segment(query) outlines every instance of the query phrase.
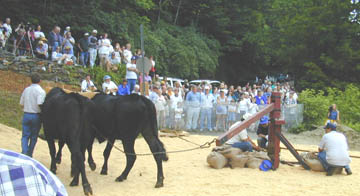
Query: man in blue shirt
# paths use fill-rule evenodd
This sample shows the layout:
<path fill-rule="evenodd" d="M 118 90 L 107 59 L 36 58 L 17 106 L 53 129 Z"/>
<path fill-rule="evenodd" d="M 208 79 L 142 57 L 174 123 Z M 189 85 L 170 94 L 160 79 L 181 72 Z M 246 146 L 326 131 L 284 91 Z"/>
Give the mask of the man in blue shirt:
<path fill-rule="evenodd" d="M 267 104 L 267 100 L 266 96 L 264 96 L 262 91 L 259 90 L 257 96 L 255 96 L 257 106 L 258 105 L 265 105 Z"/>
<path fill-rule="evenodd" d="M 119 85 L 118 88 L 117 94 L 121 96 L 124 95 L 130 95 L 130 90 L 128 84 L 127 86 L 127 81 L 125 78 L 122 83 L 122 84 Z"/>
<path fill-rule="evenodd" d="M 187 130 L 194 130 L 197 128 L 197 124 L 200 112 L 201 95 L 198 91 L 197 93 L 197 88 L 194 84 L 191 88 L 191 91 L 187 94 L 186 98 L 187 110 L 187 121 L 186 126 Z"/>

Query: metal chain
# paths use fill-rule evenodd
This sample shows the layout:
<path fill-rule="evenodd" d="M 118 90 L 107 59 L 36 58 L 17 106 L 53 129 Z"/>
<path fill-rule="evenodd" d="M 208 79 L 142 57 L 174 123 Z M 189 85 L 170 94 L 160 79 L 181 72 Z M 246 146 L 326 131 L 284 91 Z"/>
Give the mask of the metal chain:
<path fill-rule="evenodd" d="M 108 140 L 108 139 L 104 137 L 106 140 L 108 142 L 117 150 L 127 155 L 136 156 L 146 156 L 162 154 L 178 153 L 182 152 L 186 152 L 200 149 L 209 148 L 211 147 L 212 143 L 214 143 L 216 140 L 216 138 L 208 142 L 203 143 L 205 144 L 200 145 L 186 139 L 182 138 L 182 137 L 177 135 L 177 138 L 181 139 L 187 142 L 199 146 L 197 147 L 188 149 L 172 151 L 164 152 L 145 153 L 127 153 L 123 150 L 118 147 L 113 143 Z"/>

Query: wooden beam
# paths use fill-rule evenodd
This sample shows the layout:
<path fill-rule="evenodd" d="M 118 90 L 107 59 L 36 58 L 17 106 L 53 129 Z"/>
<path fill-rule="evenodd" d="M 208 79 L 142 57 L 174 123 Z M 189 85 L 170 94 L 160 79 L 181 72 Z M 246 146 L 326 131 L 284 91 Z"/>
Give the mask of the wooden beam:
<path fill-rule="evenodd" d="M 270 104 L 269 104 L 261 110 L 249 118 L 245 120 L 235 127 L 226 132 L 219 136 L 216 140 L 216 145 L 219 146 L 223 144 L 237 134 L 243 130 L 247 128 L 253 123 L 254 123 L 259 120 L 260 120 L 260 118 L 272 111 L 274 108 L 274 104 L 272 103 Z"/>

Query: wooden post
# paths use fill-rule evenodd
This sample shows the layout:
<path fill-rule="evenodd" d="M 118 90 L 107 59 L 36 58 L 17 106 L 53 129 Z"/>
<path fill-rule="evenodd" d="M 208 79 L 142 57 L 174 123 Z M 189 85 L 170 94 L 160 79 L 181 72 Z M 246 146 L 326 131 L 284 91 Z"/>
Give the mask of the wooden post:
<path fill-rule="evenodd" d="M 286 123 L 285 122 L 284 120 L 279 120 L 279 119 L 281 115 L 281 93 L 279 92 L 273 92 L 271 97 L 271 101 L 274 105 L 274 109 L 271 111 L 270 116 L 269 136 L 268 147 L 268 155 L 271 159 L 273 163 L 273 169 L 277 169 L 279 167 L 280 159 L 279 155 L 280 153 L 280 139 L 276 136 L 276 132 L 281 133 L 281 125 Z"/>

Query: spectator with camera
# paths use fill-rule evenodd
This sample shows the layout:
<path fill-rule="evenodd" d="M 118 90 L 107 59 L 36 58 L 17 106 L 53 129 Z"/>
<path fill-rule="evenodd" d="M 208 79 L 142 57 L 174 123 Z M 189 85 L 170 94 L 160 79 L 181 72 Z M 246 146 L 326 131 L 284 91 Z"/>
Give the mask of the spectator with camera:
<path fill-rule="evenodd" d="M 37 58 L 46 59 L 48 58 L 48 53 L 47 46 L 44 46 L 44 42 L 43 41 L 39 41 L 37 46 L 35 52 Z"/>
<path fill-rule="evenodd" d="M 70 54 L 74 55 L 74 50 L 73 50 L 75 42 L 75 40 L 72 36 L 70 31 L 67 31 L 63 40 L 62 45 L 63 51 L 65 54 L 65 48 L 70 48 Z"/>
<path fill-rule="evenodd" d="M 88 37 L 88 44 L 89 50 L 88 48 L 89 56 L 89 63 L 91 68 L 93 68 L 96 60 L 97 52 L 97 30 L 94 29 L 92 32 L 91 36 Z"/>

